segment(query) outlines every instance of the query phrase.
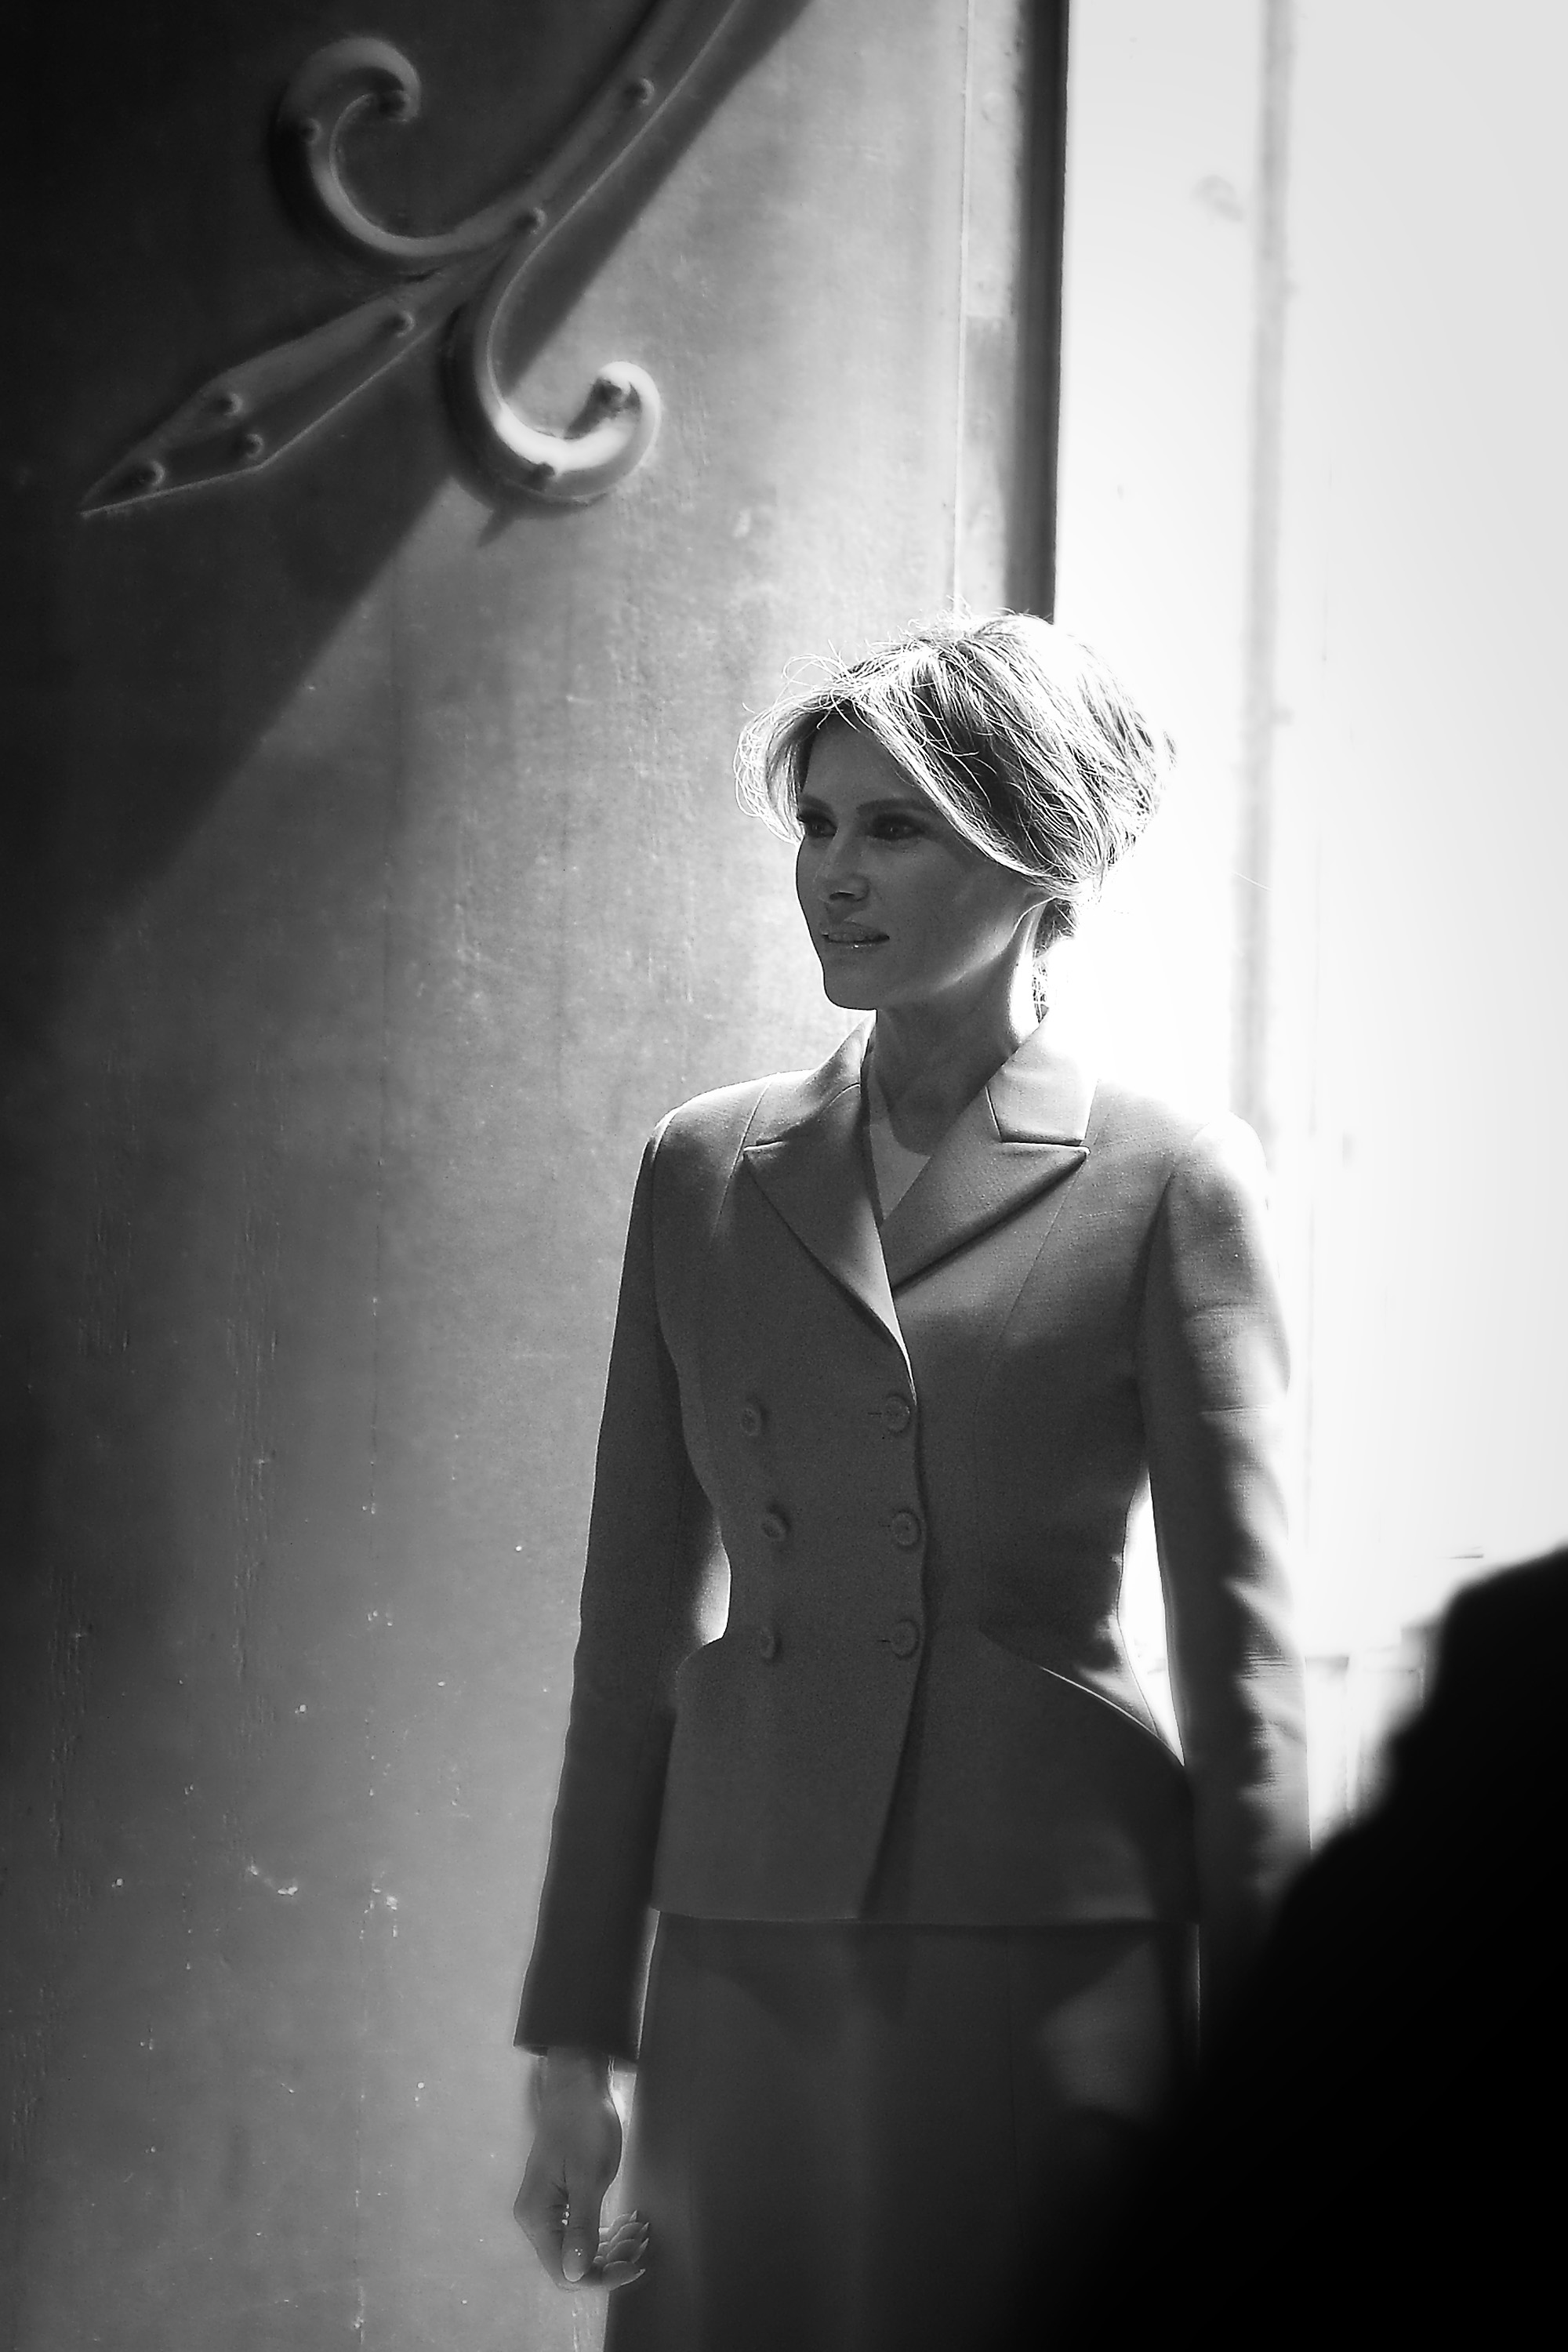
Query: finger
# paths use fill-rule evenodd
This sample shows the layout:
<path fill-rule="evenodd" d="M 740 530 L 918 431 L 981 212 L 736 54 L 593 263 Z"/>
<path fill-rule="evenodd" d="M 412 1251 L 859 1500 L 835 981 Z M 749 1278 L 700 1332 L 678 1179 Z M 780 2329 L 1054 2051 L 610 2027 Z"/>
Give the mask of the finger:
<path fill-rule="evenodd" d="M 536 2180 L 526 2177 L 514 2202 L 514 2217 L 552 2282 L 558 2285 L 567 2285 L 562 2268 L 562 2249 L 567 2217 L 567 2202 L 563 2190 L 547 2186 L 542 2189 Z"/>
<path fill-rule="evenodd" d="M 561 2244 L 560 2255 L 562 2273 L 567 2284 L 575 2285 L 587 2278 L 596 2263 L 600 2246 L 600 2220 L 604 2191 L 602 2187 L 595 2190 L 574 2189 L 571 2196 L 569 2214 Z"/>

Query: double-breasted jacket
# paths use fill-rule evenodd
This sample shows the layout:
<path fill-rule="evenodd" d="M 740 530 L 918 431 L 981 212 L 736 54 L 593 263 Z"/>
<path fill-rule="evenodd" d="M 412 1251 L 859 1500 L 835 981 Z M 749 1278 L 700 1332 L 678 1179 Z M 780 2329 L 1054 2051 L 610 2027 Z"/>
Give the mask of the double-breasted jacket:
<path fill-rule="evenodd" d="M 1199 1920 L 1206 1990 L 1244 1960 L 1305 1840 L 1301 1674 L 1289 1637 L 1279 1454 L 1287 1356 L 1260 1211 L 1261 1156 L 1250 1130 L 1230 1117 L 1205 1123 L 1089 1076 L 1041 1025 L 977 1095 L 879 1230 L 865 1162 L 860 1029 L 821 1068 L 719 1090 L 672 1112 L 648 1144 L 635 1195 L 599 1444 L 567 1747 L 518 2039 L 633 2053 L 649 1906 L 709 1917 L 786 1922 L 865 1919 L 965 1925 Z M 1152 1488 L 1183 1757 L 1163 1739 L 1131 1667 L 1117 1618 L 1125 1531 L 1146 1479 Z"/>

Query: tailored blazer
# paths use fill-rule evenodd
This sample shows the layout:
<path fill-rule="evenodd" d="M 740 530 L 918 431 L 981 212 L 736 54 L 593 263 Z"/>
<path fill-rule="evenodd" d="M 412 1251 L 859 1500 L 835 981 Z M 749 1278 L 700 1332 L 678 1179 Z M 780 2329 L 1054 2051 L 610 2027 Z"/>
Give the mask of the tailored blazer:
<path fill-rule="evenodd" d="M 649 1907 L 724 1919 L 977 1925 L 1199 1920 L 1205 2000 L 1244 1965 L 1306 1840 L 1302 1678 L 1288 1632 L 1279 1451 L 1287 1357 L 1260 1212 L 1261 1154 L 1250 1130 L 1228 1116 L 1206 1124 L 1090 1076 L 1040 1026 L 976 1096 L 879 1230 L 868 1176 L 861 1075 L 868 1024 L 819 1068 L 721 1089 L 669 1114 L 647 1146 L 635 1195 L 601 1431 L 565 1759 L 518 2041 L 635 2053 Z M 1127 1522 L 1151 1483 L 1184 1758 L 1162 1738 L 1131 1669 L 1116 1615 Z"/>

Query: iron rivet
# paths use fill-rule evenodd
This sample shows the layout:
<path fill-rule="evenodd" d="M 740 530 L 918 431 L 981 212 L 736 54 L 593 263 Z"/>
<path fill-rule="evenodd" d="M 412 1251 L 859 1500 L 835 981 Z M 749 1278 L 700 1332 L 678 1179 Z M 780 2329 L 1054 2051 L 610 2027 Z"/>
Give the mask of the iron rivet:
<path fill-rule="evenodd" d="M 544 227 L 547 216 L 542 207 L 536 205 L 529 207 L 521 216 L 521 226 L 526 233 L 531 235 L 537 234 Z"/>
<path fill-rule="evenodd" d="M 386 332 L 395 337 L 405 336 L 413 331 L 415 320 L 413 313 L 405 308 L 399 308 L 390 312 L 385 322 Z"/>
<path fill-rule="evenodd" d="M 166 468 L 157 459 L 148 458 L 138 463 L 131 474 L 131 486 L 139 490 L 147 490 L 156 487 L 164 479 Z"/>
<path fill-rule="evenodd" d="M 240 415 L 244 404 L 240 394 L 231 387 L 226 387 L 214 392 L 209 404 L 216 415 L 225 417 L 233 417 Z"/>
<path fill-rule="evenodd" d="M 650 102 L 655 94 L 655 85 L 652 79 L 647 77 L 640 77 L 629 82 L 625 90 L 626 102 L 631 107 L 641 107 Z"/>
<path fill-rule="evenodd" d="M 308 116 L 300 119 L 297 127 L 300 142 L 309 146 L 318 143 L 322 134 L 322 127 L 321 121 L 313 116 Z"/>
<path fill-rule="evenodd" d="M 262 435 L 254 430 L 241 436 L 236 445 L 236 453 L 241 459 L 253 463 L 264 454 L 266 445 Z"/>

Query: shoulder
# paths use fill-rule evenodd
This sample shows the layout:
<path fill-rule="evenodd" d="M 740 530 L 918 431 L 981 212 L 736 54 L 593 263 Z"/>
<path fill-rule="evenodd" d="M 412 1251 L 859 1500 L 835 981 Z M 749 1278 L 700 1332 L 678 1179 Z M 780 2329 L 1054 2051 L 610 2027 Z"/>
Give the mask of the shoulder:
<path fill-rule="evenodd" d="M 664 1201 L 717 1202 L 762 1118 L 780 1097 L 807 1083 L 808 1074 L 784 1073 L 758 1077 L 701 1093 L 668 1111 L 654 1129 L 647 1147 L 647 1162 L 658 1196 Z"/>
<path fill-rule="evenodd" d="M 1568 1790 L 1568 1740 L 1563 1732 L 1559 1702 L 1560 1662 L 1568 1635 L 1568 1547 L 1545 1557 L 1494 1572 L 1458 1592 L 1441 1622 L 1431 1688 L 1425 1705 L 1394 1742 L 1395 1769 L 1390 1799 L 1396 1811 L 1432 1808 L 1432 1829 L 1452 1844 L 1456 1834 L 1484 1839 L 1483 1868 L 1500 1874 L 1514 1856 L 1533 1868 L 1546 1842 L 1556 1838 Z"/>
<path fill-rule="evenodd" d="M 1448 1605 L 1438 1641 L 1434 1700 L 1453 1692 L 1506 1682 L 1521 1660 L 1559 1659 L 1568 1640 L 1568 1546 L 1541 1558 L 1499 1570 L 1458 1590 Z"/>
<path fill-rule="evenodd" d="M 1283 1360 L 1284 1334 L 1275 1275 L 1264 1157 L 1258 1137 L 1247 1121 L 1214 1106 L 1181 1106 L 1112 1086 L 1098 1088 L 1089 1132 L 1091 1162 L 1096 1125 L 1102 1120 L 1103 1156 L 1109 1169 L 1131 1171 L 1121 1182 L 1142 1203 L 1148 1252 L 1146 1306 L 1158 1324 L 1173 1310 L 1188 1331 L 1207 1328 L 1213 1342 L 1213 1377 L 1229 1394 L 1243 1366 L 1237 1337 L 1242 1323 L 1267 1331 L 1268 1357 Z M 1233 1400 L 1258 1392 L 1263 1374 L 1255 1367 Z"/>
<path fill-rule="evenodd" d="M 670 1109 L 658 1124 L 650 1139 L 650 1150 L 662 1166 L 697 1166 L 731 1157 L 740 1150 L 763 1097 L 774 1080 L 763 1076 L 704 1092 Z"/>
<path fill-rule="evenodd" d="M 847 1087 L 858 1084 L 866 1030 L 862 1024 L 816 1069 L 778 1072 L 698 1095 L 666 1115 L 651 1139 L 650 1153 L 661 1166 L 701 1174 L 721 1167 L 727 1174 L 745 1144 L 762 1136 L 773 1139 L 821 1111 Z"/>
<path fill-rule="evenodd" d="M 694 1173 L 733 1163 L 767 1098 L 780 1087 L 795 1086 L 804 1074 L 789 1070 L 764 1077 L 746 1077 L 731 1087 L 716 1087 L 666 1112 L 648 1141 L 648 1150 L 660 1169 Z"/>
<path fill-rule="evenodd" d="M 1136 1167 L 1163 1193 L 1198 1200 L 1236 1194 L 1261 1198 L 1267 1179 L 1264 1155 L 1257 1134 L 1246 1121 L 1221 1107 L 1177 1103 L 1127 1087 L 1111 1079 L 1097 1082 L 1087 1139 L 1092 1151 L 1102 1152 L 1110 1162 Z"/>

